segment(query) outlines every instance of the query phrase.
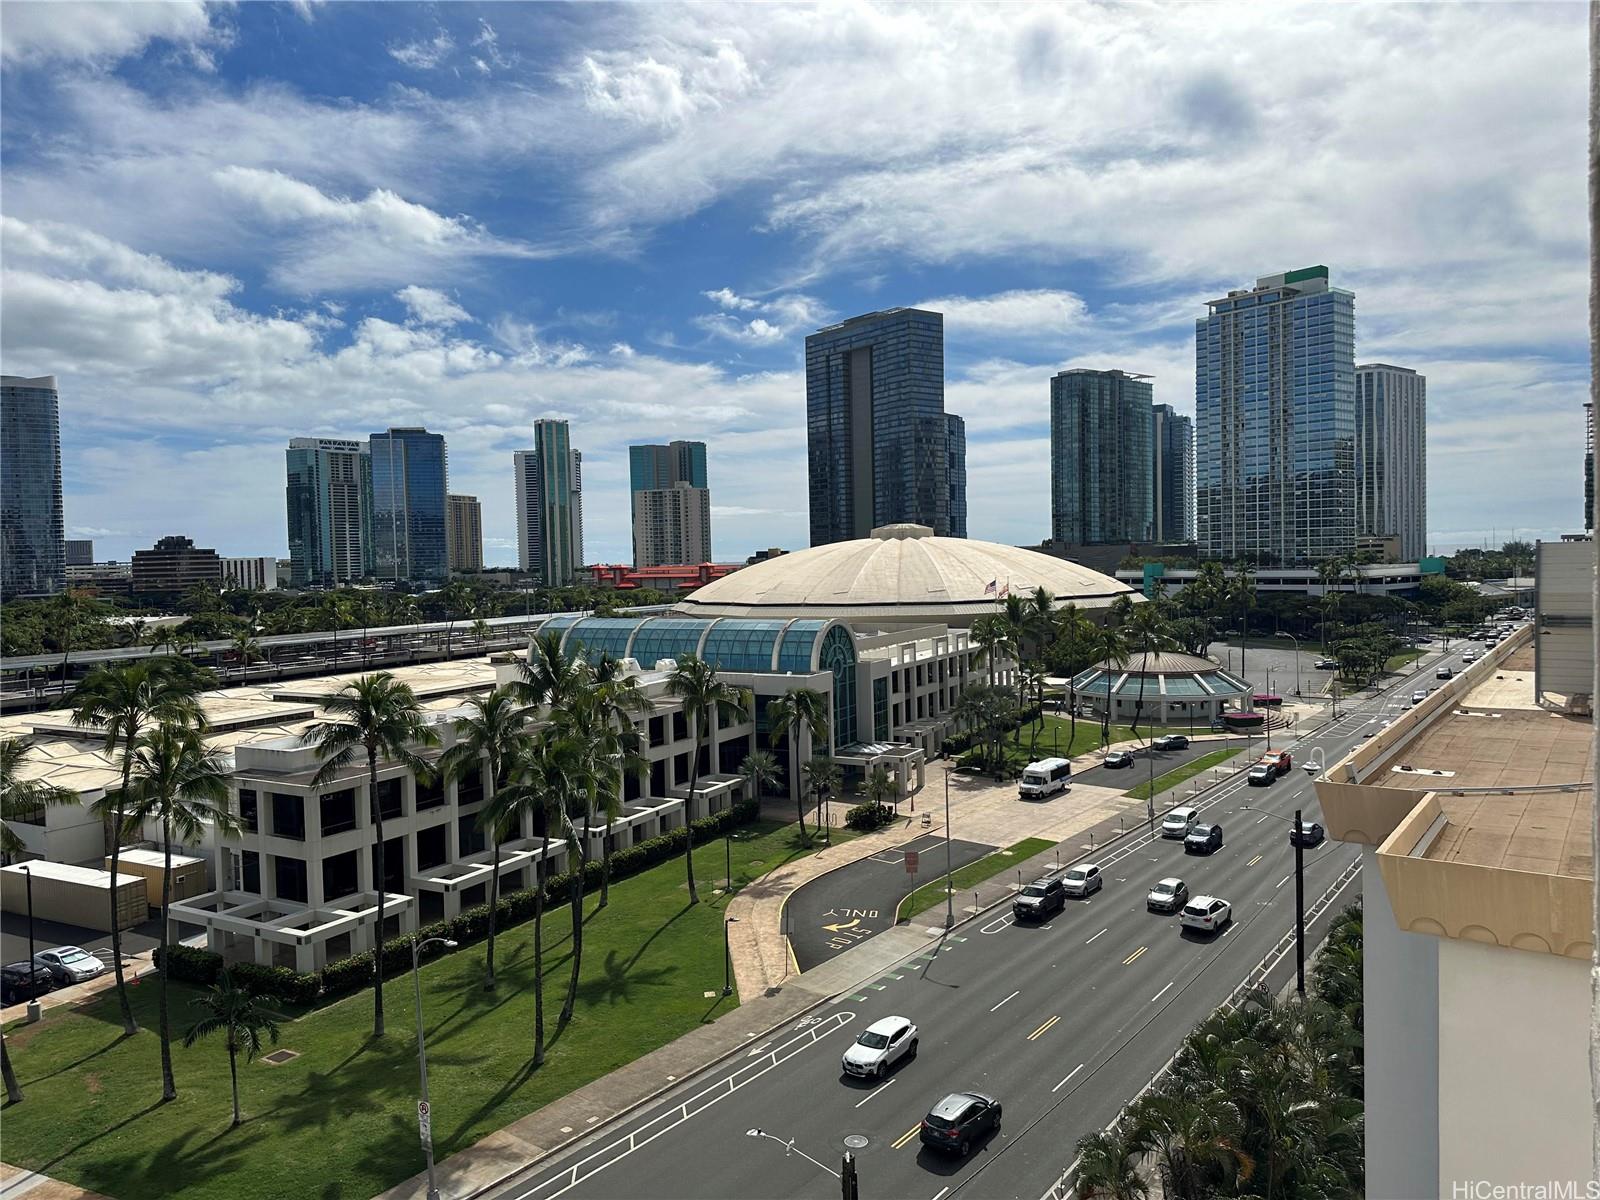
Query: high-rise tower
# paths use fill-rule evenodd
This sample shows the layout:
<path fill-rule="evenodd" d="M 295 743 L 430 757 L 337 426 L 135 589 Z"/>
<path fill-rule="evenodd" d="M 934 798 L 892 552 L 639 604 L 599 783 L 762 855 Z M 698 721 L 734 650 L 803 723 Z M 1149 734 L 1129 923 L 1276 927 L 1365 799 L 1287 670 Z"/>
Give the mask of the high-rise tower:
<path fill-rule="evenodd" d="M 1060 372 L 1051 381 L 1052 540 L 1073 544 L 1095 544 L 1148 541 L 1152 537 L 1153 516 L 1152 386 L 1148 377 L 1116 370 L 1073 369 Z"/>
<path fill-rule="evenodd" d="M 1369 364 L 1356 367 L 1356 535 L 1398 538 L 1400 560 L 1414 562 L 1426 554 L 1426 378 L 1412 369 L 1381 364 Z"/>
<path fill-rule="evenodd" d="M 65 548 L 59 429 L 59 399 L 55 377 L 0 376 L 0 542 L 0 597 L 61 593 L 65 586 Z"/>
<path fill-rule="evenodd" d="M 448 577 L 447 517 L 447 459 L 444 438 L 420 428 L 394 428 L 369 438 L 373 503 L 372 508 L 373 566 L 379 580 L 442 581 Z"/>
<path fill-rule="evenodd" d="M 518 525 L 519 567 L 536 575 L 543 585 L 553 587 L 570 585 L 577 567 L 583 563 L 581 477 L 581 453 L 571 449 L 569 426 L 565 420 L 543 419 L 534 422 L 534 449 L 514 452 L 516 500 Z"/>
<path fill-rule="evenodd" d="M 373 572 L 370 519 L 372 502 L 371 462 L 362 443 L 352 440 L 325 438 L 293 438 L 286 451 L 286 506 L 291 583 L 294 588 L 339 586 L 360 580 Z"/>
<path fill-rule="evenodd" d="M 711 559 L 710 505 L 704 442 L 676 441 L 666 445 L 634 445 L 629 448 L 634 567 L 701 563 Z"/>

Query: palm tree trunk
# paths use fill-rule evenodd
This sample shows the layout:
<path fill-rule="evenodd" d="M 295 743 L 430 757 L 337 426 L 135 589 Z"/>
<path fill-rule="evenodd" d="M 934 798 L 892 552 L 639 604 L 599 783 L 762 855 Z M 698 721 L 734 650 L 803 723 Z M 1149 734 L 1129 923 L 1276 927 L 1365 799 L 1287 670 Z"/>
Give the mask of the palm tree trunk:
<path fill-rule="evenodd" d="M 799 830 L 803 841 L 808 840 L 804 819 L 804 803 L 805 795 L 797 767 L 798 761 L 798 732 L 791 727 L 788 738 L 790 753 L 790 777 L 795 790 Z"/>
<path fill-rule="evenodd" d="M 227 1045 L 229 1059 L 233 1109 L 232 1127 L 238 1127 L 242 1121 L 240 1105 L 236 1058 L 236 1048 L 231 1033 Z"/>
<path fill-rule="evenodd" d="M 489 893 L 490 907 L 488 922 L 486 960 L 487 971 L 485 985 L 485 990 L 494 990 L 496 983 L 494 956 L 497 911 L 498 907 L 501 848 L 497 830 L 491 828 L 491 836 L 494 840 L 492 855 L 492 874 Z"/>
<path fill-rule="evenodd" d="M 125 1037 L 138 1034 L 139 1028 L 133 1012 L 124 975 L 121 947 L 122 943 L 120 915 L 117 910 L 117 893 L 113 886 L 110 901 L 112 907 L 110 927 L 113 966 Z M 123 746 L 123 785 L 112 805 L 112 833 L 109 871 L 114 881 L 118 870 L 123 819 L 123 803 L 131 782 L 131 760 L 129 756 L 129 745 L 125 742 Z"/>
<path fill-rule="evenodd" d="M 697 719 L 694 743 L 694 755 L 691 762 L 691 776 L 689 793 L 685 801 L 684 814 L 685 818 L 686 848 L 685 855 L 687 885 L 690 905 L 699 903 L 694 873 L 693 856 L 694 844 L 692 822 L 692 804 L 698 780 L 698 770 L 700 735 L 699 723 Z"/>
<path fill-rule="evenodd" d="M 566 997 L 557 1022 L 563 1026 L 572 1018 L 575 1006 L 576 994 L 581 968 L 583 927 L 583 910 L 582 901 L 587 853 L 586 836 L 579 844 L 577 869 L 571 873 L 571 880 L 569 893 L 572 919 L 572 965 Z"/>
<path fill-rule="evenodd" d="M 1070 760 L 1074 752 L 1075 744 L 1077 711 L 1076 696 L 1074 683 L 1075 675 L 1069 679 L 1069 720 L 1070 724 L 1069 741 L 1067 756 Z"/>
<path fill-rule="evenodd" d="M 385 926 L 386 878 L 385 870 L 382 807 L 377 791 L 376 748 L 369 745 L 367 749 L 369 772 L 369 797 L 374 818 L 376 841 L 375 858 L 377 909 L 374 933 L 374 1017 L 373 1038 L 383 1037 L 385 1033 L 383 995 L 383 950 Z"/>
<path fill-rule="evenodd" d="M 162 824 L 164 862 L 162 888 L 161 946 L 162 964 L 160 974 L 159 1007 L 159 1029 L 163 1102 L 175 1100 L 177 1096 L 172 1064 L 170 1035 L 168 987 L 170 943 L 171 844 L 170 822 L 164 814 Z"/>
<path fill-rule="evenodd" d="M 3 1036 L 0 1034 L 0 1072 L 3 1076 L 4 1087 L 8 1103 L 15 1104 L 22 1102 L 24 1096 L 12 1064 Z"/>
<path fill-rule="evenodd" d="M 547 824 L 542 839 L 541 856 L 535 867 L 534 940 L 535 1042 L 533 1064 L 536 1069 L 544 1063 L 545 1055 L 544 1006 L 542 984 L 542 920 L 544 912 L 544 869 L 549 847 L 548 829 Z M 548 813 L 543 819 L 548 822 Z"/>

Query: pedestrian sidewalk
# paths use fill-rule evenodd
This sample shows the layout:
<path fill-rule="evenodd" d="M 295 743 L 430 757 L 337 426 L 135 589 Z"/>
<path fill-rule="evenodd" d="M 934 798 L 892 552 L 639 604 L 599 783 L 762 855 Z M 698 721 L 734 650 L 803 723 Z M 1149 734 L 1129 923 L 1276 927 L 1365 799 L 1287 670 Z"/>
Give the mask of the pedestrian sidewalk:
<path fill-rule="evenodd" d="M 53 1178 L 0 1162 L 0 1200 L 20 1200 L 25 1196 L 30 1200 L 109 1200 L 101 1194 L 89 1191 Z"/>

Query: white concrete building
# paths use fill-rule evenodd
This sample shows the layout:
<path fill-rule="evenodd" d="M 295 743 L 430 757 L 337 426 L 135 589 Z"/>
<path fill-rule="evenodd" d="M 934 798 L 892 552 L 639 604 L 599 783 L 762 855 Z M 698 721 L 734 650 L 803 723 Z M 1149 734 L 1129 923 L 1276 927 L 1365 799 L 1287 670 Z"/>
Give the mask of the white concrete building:
<path fill-rule="evenodd" d="M 1398 536 L 1400 559 L 1414 561 L 1427 553 L 1426 378 L 1414 370 L 1380 363 L 1356 366 L 1356 434 L 1355 439 L 1357 536 Z"/>
<path fill-rule="evenodd" d="M 1595 635 L 1593 625 L 1593 595 L 1596 567 L 1596 546 L 1590 535 L 1571 535 L 1558 542 L 1539 542 L 1536 548 L 1536 581 L 1537 605 L 1534 670 L 1536 694 L 1541 703 L 1565 706 L 1574 711 L 1592 711 L 1595 670 Z"/>
<path fill-rule="evenodd" d="M 709 489 L 694 486 L 687 482 L 679 482 L 670 487 L 637 490 L 632 493 L 634 567 L 639 568 L 667 565 L 697 564 L 711 561 Z"/>
<path fill-rule="evenodd" d="M 279 590 L 277 560 L 275 556 L 254 557 L 223 557 L 221 561 L 222 567 L 222 581 L 224 588 L 264 591 Z"/>

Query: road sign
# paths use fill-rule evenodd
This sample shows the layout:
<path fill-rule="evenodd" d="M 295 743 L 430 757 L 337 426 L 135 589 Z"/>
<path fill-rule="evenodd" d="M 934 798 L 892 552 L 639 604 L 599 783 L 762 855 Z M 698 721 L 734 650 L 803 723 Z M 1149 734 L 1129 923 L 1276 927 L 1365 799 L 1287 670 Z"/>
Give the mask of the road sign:
<path fill-rule="evenodd" d="M 905 869 L 908 874 L 913 874 L 917 873 L 919 860 L 919 852 L 915 850 L 907 850 L 905 853 Z"/>
<path fill-rule="evenodd" d="M 431 1146 L 431 1112 L 429 1102 L 425 1100 L 418 1100 L 417 1107 L 420 1140 L 424 1148 Z"/>

